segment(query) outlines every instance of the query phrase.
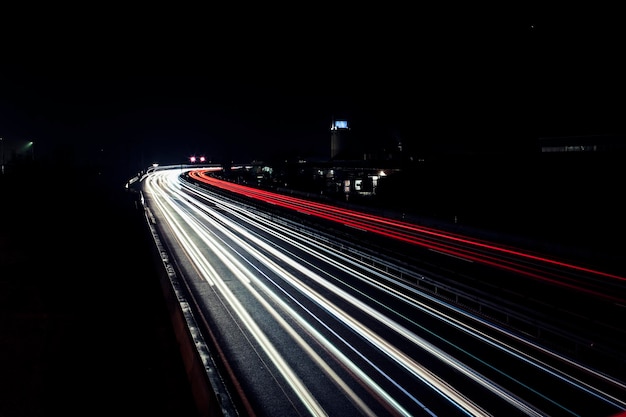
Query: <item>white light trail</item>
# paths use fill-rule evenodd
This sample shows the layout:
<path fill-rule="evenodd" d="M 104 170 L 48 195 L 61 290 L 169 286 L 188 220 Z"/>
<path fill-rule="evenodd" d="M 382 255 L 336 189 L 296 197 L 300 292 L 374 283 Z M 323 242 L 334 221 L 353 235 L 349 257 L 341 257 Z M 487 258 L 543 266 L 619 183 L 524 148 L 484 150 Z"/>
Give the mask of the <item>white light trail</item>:
<path fill-rule="evenodd" d="M 335 261 L 329 256 L 324 256 L 321 251 L 331 254 L 335 253 L 332 248 L 325 248 L 321 242 L 316 242 L 314 249 L 308 242 L 308 238 L 277 224 L 271 226 L 279 232 L 265 225 L 265 220 L 251 212 L 246 212 L 246 218 L 255 219 L 255 227 L 262 229 L 273 236 L 305 251 L 311 255 L 344 271 L 351 274 L 359 279 L 387 292 L 399 299 L 410 304 L 428 314 L 455 327 L 469 335 L 489 344 L 506 353 L 557 378 L 619 408 L 626 408 L 626 401 L 604 392 L 584 381 L 571 375 L 566 374 L 552 366 L 533 357 L 510 344 L 502 342 L 501 338 L 509 338 L 528 346 L 532 349 L 552 357 L 558 361 L 569 365 L 617 387 L 622 390 L 626 390 L 624 383 L 576 362 L 556 352 L 550 351 L 534 342 L 530 341 L 474 315 L 462 309 L 431 296 L 386 275 L 364 263 L 355 261 L 348 257 L 343 257 L 342 262 L 365 268 L 385 280 L 393 280 L 396 285 L 400 285 L 412 293 L 418 293 L 419 298 L 428 298 L 430 302 L 452 310 L 470 320 L 497 331 L 500 335 L 500 340 L 480 331 L 466 323 L 445 314 L 442 309 L 436 309 L 387 286 L 364 275 L 346 267 L 342 263 Z M 241 209 L 237 206 L 221 202 L 222 207 L 229 209 L 243 220 Z M 303 265 L 307 262 L 302 259 L 296 259 L 296 255 L 290 254 L 288 258 Z M 510 379 L 524 385 L 512 376 L 503 374 Z M 452 345 L 452 343 L 435 334 L 439 339 Z M 544 394 L 534 391 L 538 395 L 542 396 L 551 402 Z M 503 373 L 499 369 L 492 367 L 496 372 Z M 554 404 L 564 409 L 564 405 Z M 466 352 L 464 352 L 476 359 L 481 360 Z M 492 366 L 482 361 L 486 366 Z M 372 299 L 375 304 L 379 302 Z M 531 391 L 531 387 L 525 386 Z"/>
<path fill-rule="evenodd" d="M 370 316 L 397 332 L 401 333 L 414 343 L 450 365 L 454 365 L 458 369 L 463 369 L 464 373 L 502 396 L 508 395 L 487 382 L 447 355 L 414 334 L 409 336 L 410 332 L 362 303 L 321 277 L 292 259 L 287 255 L 259 239 L 240 226 L 224 216 L 214 212 L 213 216 L 219 217 L 219 223 L 194 206 L 189 207 L 195 211 L 197 217 L 220 227 L 224 224 L 228 227 L 223 229 L 223 233 L 245 250 L 249 255 L 241 255 L 244 259 L 249 256 L 261 262 L 282 278 L 349 327 L 355 329 L 357 333 L 369 335 L 368 340 L 387 355 L 429 386 L 470 415 L 479 416 L 489 414 L 420 364 L 416 363 L 410 358 L 390 345 L 381 337 L 347 314 L 341 309 L 303 283 L 295 276 L 289 273 L 257 249 L 258 247 L 330 290 L 359 308 Z M 268 288 L 264 293 L 273 296 L 273 292 Z M 214 251 L 221 251 L 217 246 L 210 248 Z M 240 237 L 230 230 L 236 230 Z M 256 280 L 259 285 L 264 285 L 260 281 Z M 255 279 L 253 275 L 248 279 Z M 192 223 L 197 221 L 191 218 Z M 379 393 L 381 388 L 376 388 Z M 201 223 L 197 222 L 198 228 Z"/>
<path fill-rule="evenodd" d="M 487 416 L 488 412 L 404 352 L 387 342 L 381 331 L 374 331 L 304 281 L 308 279 L 384 326 L 384 332 L 393 331 L 415 346 L 483 387 L 529 416 L 545 415 L 521 399 L 391 318 L 380 309 L 396 314 L 392 307 L 371 299 L 369 304 L 331 282 L 333 277 L 321 276 L 326 274 L 310 262 L 240 225 L 244 221 L 329 265 L 368 283 L 431 316 L 521 361 L 607 401 L 613 401 L 615 406 L 625 408 L 626 404 L 623 400 L 610 396 L 503 341 L 468 323 L 475 322 L 506 337 L 577 367 L 581 366 L 463 310 L 423 293 L 366 264 L 344 256 L 339 263 L 336 252 L 322 243 L 310 244 L 307 237 L 277 224 L 270 223 L 265 218 L 226 202 L 214 200 L 196 188 L 185 186 L 186 190 L 215 203 L 219 207 L 210 207 L 182 192 L 177 172 L 166 172 L 150 175 L 147 186 L 172 232 L 196 269 L 230 307 L 254 338 L 311 415 L 320 416 L 326 415 L 324 410 L 237 297 L 213 266 L 217 258 L 306 353 L 366 416 L 375 414 L 367 405 L 315 350 L 283 317 L 286 313 L 319 344 L 392 409 L 402 415 L 411 415 L 404 407 L 342 352 L 341 348 L 322 335 L 310 322 L 310 317 L 334 333 L 347 348 L 369 361 L 357 348 L 341 337 L 323 321 L 282 288 L 272 276 L 262 271 L 261 266 L 291 286 L 345 326 L 360 335 L 378 350 L 468 415 Z M 373 368 L 389 381 L 405 392 L 406 396 L 426 411 L 430 412 L 422 403 L 392 378 L 370 362 Z M 372 278 L 372 274 L 401 286 L 410 291 L 403 292 Z M 465 317 L 466 322 L 443 311 L 451 310 Z M 445 338 L 430 332 L 442 341 L 462 351 Z M 233 221 L 221 211 L 238 216 L 239 222 Z M 463 351 L 487 366 L 492 366 L 471 353 Z M 493 368 L 508 378 L 520 384 L 513 376 Z M 402 317 L 413 325 L 422 327 L 408 317 Z M 419 299 L 429 299 L 430 305 Z M 357 270 L 368 270 L 367 275 Z M 294 303 L 304 314 L 293 307 Z M 359 268 L 350 268 L 351 263 Z M 258 267 L 249 260 L 254 259 Z M 291 303 L 284 300 L 286 295 Z"/>

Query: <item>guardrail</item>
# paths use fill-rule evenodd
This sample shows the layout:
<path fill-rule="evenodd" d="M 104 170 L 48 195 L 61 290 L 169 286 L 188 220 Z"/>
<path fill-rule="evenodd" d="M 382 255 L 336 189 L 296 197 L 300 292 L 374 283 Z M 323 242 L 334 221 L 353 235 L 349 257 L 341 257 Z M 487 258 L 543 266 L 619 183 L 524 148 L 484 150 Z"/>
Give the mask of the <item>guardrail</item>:
<path fill-rule="evenodd" d="M 160 274 L 159 279 L 173 326 L 192 391 L 196 406 L 201 417 L 237 417 L 239 414 L 221 375 L 221 371 L 213 356 L 216 349 L 214 342 L 208 342 L 203 335 L 206 329 L 202 329 L 198 323 L 195 312 L 199 311 L 175 263 L 171 258 L 167 249 L 162 242 L 156 225 L 157 221 L 142 196 L 141 200 L 144 207 L 144 213 L 148 232 L 155 243 L 154 248 L 154 258 L 159 267 Z"/>

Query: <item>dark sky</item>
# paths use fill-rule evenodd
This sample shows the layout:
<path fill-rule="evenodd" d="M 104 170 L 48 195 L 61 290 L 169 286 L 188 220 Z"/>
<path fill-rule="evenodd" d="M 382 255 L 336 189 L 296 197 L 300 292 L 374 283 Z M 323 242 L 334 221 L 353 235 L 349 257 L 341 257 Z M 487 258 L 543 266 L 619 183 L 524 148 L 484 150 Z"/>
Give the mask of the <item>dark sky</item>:
<path fill-rule="evenodd" d="M 624 134 L 624 26 L 616 7 L 603 9 L 597 6 L 534 7 L 531 1 L 503 7 L 468 8 L 377 5 L 344 7 L 314 3 L 268 7 L 241 5 L 195 7 L 165 5 L 138 10 L 105 8 L 27 10 L 19 14 L 3 14 L 0 72 L 0 136 L 8 140 L 35 140 L 40 157 L 67 152 L 89 155 L 99 150 L 113 158 L 138 158 L 142 162 L 178 163 L 196 152 L 216 160 L 228 158 L 240 161 L 268 158 L 283 151 L 327 158 L 329 151 L 329 128 L 332 117 L 348 119 L 354 133 L 366 141 L 398 139 L 413 149 L 443 149 L 484 150 L 494 146 L 509 151 L 533 145 L 538 136 Z"/>

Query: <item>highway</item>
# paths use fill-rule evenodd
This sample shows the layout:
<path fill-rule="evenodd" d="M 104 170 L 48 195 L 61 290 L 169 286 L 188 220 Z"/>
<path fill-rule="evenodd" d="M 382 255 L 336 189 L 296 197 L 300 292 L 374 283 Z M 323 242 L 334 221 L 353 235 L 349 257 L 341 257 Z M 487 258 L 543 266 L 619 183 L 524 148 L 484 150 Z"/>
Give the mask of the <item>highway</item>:
<path fill-rule="evenodd" d="M 397 416 L 613 416 L 626 408 L 626 387 L 619 369 L 613 374 L 603 372 L 526 332 L 480 312 L 496 311 L 498 299 L 510 312 L 503 315 L 511 318 L 537 306 L 542 318 L 553 308 L 561 312 L 545 325 L 557 326 L 572 315 L 571 300 L 588 302 L 603 308 L 585 332 L 592 332 L 595 322 L 602 331 L 593 336 L 610 335 L 620 324 L 612 313 L 622 311 L 625 298 L 624 280 L 620 275 L 444 231 L 259 190 L 215 179 L 209 170 L 192 171 L 181 177 L 182 169 L 165 169 L 152 172 L 142 180 L 143 204 L 188 292 L 199 324 L 221 369 L 240 415 L 273 416 Z M 550 294 L 564 293 L 552 306 L 528 299 L 526 291 L 548 285 Z M 369 250 L 378 244 L 391 250 L 375 252 Z M 319 219 L 317 232 L 306 219 Z M 467 277 L 473 284 L 459 283 L 459 277 Z M 401 256 L 402 249 L 411 252 L 410 257 Z M 463 307 L 472 299 L 474 308 Z"/>

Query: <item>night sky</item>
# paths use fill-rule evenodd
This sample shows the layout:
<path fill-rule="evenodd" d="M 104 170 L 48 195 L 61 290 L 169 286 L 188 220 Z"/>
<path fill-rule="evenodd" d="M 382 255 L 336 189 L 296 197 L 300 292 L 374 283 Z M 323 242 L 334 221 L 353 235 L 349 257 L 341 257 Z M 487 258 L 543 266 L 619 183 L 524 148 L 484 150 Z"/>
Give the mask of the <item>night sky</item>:
<path fill-rule="evenodd" d="M 538 137 L 548 136 L 624 134 L 624 27 L 617 9 L 579 6 L 540 8 L 523 1 L 523 6 L 473 8 L 368 6 L 346 7 L 316 4 L 269 6 L 211 6 L 196 9 L 183 6 L 142 9 L 57 9 L 26 11 L 20 16 L 3 15 L 0 73 L 0 136 L 8 142 L 35 140 L 38 158 L 101 158 L 135 164 L 180 163 L 193 154 L 202 154 L 215 161 L 265 159 L 284 154 L 323 158 L 329 156 L 329 128 L 332 118 L 347 118 L 354 134 L 364 141 L 401 140 L 407 149 L 516 152 L 533 148 Z"/>

